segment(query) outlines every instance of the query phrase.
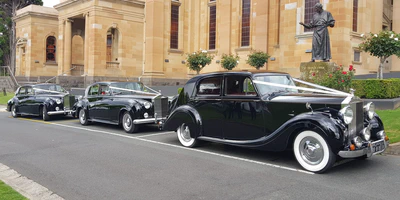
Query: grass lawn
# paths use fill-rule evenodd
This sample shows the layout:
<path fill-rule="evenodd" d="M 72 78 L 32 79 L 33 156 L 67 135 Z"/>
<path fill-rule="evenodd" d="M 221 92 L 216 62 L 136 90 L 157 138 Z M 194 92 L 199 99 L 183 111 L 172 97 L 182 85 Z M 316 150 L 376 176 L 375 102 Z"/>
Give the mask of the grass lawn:
<path fill-rule="evenodd" d="M 4 183 L 5 182 L 0 181 L 0 200 L 24 200 L 28 199 L 26 198 L 14 190 L 9 186 Z"/>
<path fill-rule="evenodd" d="M 0 105 L 7 105 L 8 100 L 9 100 L 15 95 L 12 93 L 8 93 L 7 96 L 3 96 L 2 92 L 0 95 Z"/>
<path fill-rule="evenodd" d="M 390 140 L 390 143 L 395 143 L 400 141 L 400 108 L 399 108 L 395 110 L 376 110 L 376 112 L 381 118 L 384 124 L 385 131 L 387 134 Z"/>

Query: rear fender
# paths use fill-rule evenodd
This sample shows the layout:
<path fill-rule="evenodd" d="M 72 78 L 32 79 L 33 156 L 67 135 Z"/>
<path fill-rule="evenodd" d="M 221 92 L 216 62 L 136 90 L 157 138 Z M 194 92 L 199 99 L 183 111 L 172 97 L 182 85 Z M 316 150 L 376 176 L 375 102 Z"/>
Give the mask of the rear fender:
<path fill-rule="evenodd" d="M 172 111 L 172 112 L 164 123 L 163 128 L 163 130 L 172 131 L 176 131 L 179 126 L 184 123 L 188 125 L 191 131 L 190 130 L 191 137 L 195 138 L 199 136 L 202 132 L 202 121 L 200 116 L 198 112 L 192 107 L 187 105 L 183 105 L 183 106 L 178 107 Z"/>

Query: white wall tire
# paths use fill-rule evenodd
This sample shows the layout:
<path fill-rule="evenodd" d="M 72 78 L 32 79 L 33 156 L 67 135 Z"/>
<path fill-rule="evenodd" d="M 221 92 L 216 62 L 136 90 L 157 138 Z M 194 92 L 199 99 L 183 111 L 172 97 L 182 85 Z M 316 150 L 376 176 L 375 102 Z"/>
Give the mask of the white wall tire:
<path fill-rule="evenodd" d="M 336 157 L 333 153 L 329 145 L 323 137 L 316 132 L 307 130 L 308 131 L 304 131 L 297 135 L 294 141 L 293 148 L 296 159 L 301 166 L 305 169 L 309 171 L 317 173 L 321 173 L 327 170 L 332 167 L 335 162 Z"/>
<path fill-rule="evenodd" d="M 176 132 L 179 140 L 182 145 L 186 147 L 194 147 L 196 145 L 197 141 L 197 139 L 190 136 L 190 129 L 188 125 L 184 123 L 182 125 L 178 127 Z"/>

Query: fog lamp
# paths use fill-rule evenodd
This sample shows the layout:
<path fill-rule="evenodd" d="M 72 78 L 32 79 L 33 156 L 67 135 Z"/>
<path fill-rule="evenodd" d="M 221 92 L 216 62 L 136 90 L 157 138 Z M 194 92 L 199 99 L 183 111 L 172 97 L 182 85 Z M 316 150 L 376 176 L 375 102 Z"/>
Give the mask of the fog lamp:
<path fill-rule="evenodd" d="M 367 127 L 362 130 L 362 135 L 363 139 L 367 141 L 370 140 L 371 135 L 370 128 Z"/>
<path fill-rule="evenodd" d="M 357 138 L 356 136 L 353 140 L 353 144 L 354 142 L 355 146 L 359 148 L 362 147 L 362 142 L 363 142 L 361 138 L 357 136 Z"/>
<path fill-rule="evenodd" d="M 59 107 L 56 107 L 55 110 L 58 111 L 59 111 Z"/>
<path fill-rule="evenodd" d="M 144 113 L 144 118 L 148 118 L 149 117 L 148 113 Z"/>

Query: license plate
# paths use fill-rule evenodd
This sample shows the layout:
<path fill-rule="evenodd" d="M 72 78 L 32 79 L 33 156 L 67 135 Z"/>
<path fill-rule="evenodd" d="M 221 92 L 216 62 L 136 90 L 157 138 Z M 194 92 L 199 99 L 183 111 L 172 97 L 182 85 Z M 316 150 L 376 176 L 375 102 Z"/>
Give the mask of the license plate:
<path fill-rule="evenodd" d="M 372 153 L 380 152 L 384 150 L 385 148 L 385 144 L 383 140 L 382 141 L 378 141 L 374 143 L 371 144 L 371 147 Z"/>

